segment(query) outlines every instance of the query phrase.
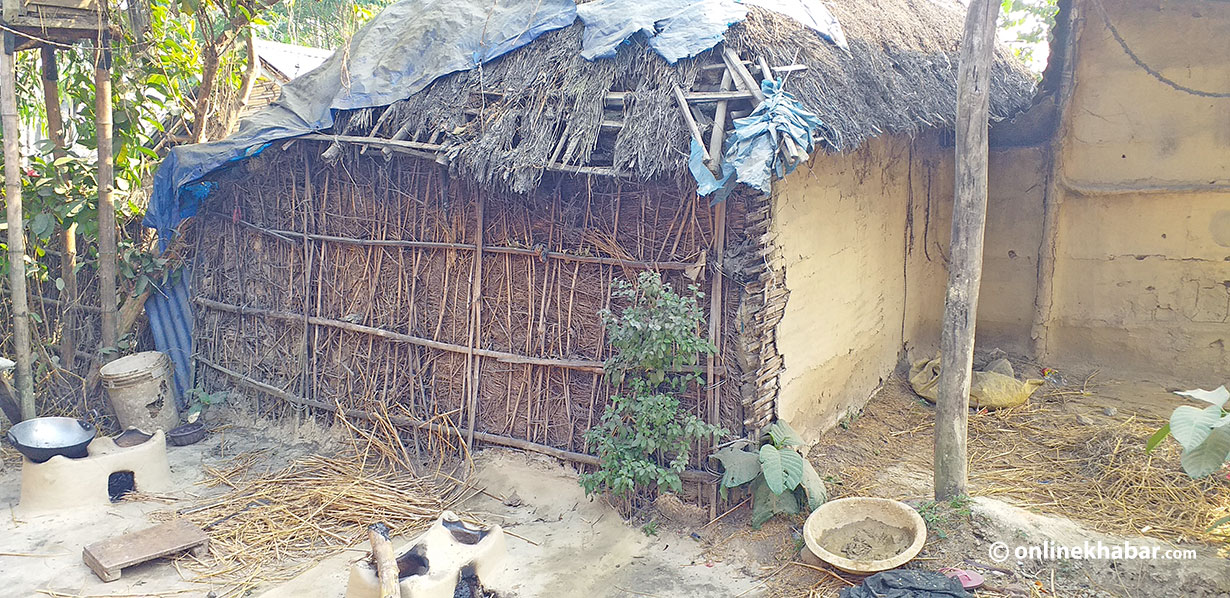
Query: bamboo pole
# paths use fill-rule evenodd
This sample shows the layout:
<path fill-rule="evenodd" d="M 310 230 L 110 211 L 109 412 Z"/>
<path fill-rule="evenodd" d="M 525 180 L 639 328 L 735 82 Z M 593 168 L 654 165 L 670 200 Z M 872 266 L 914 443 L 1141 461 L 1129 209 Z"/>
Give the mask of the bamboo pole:
<path fill-rule="evenodd" d="M 99 47 L 95 72 L 97 157 L 98 218 L 99 228 L 98 238 L 99 250 L 98 270 L 102 328 L 100 340 L 102 347 L 115 348 L 118 344 L 116 273 L 117 247 L 117 228 L 112 194 L 114 182 L 112 147 L 111 56 L 109 35 L 104 33 Z M 104 363 L 110 360 L 116 354 L 110 353 L 102 357 Z"/>
<path fill-rule="evenodd" d="M 62 305 L 59 317 L 59 325 L 61 330 L 60 355 L 60 367 L 68 371 L 73 371 L 76 354 L 76 335 L 75 314 L 78 291 L 76 271 L 77 260 L 76 233 L 77 224 L 72 222 L 62 230 L 61 278 L 64 286 L 61 292 Z M 58 88 L 58 72 L 55 49 L 45 45 L 41 50 L 42 72 L 42 82 L 47 120 L 48 135 L 54 146 L 53 154 L 57 159 L 67 155 L 63 132 L 63 125 Z"/>
<path fill-rule="evenodd" d="M 482 288 L 483 266 L 485 193 L 479 191 L 476 210 L 476 237 L 475 242 L 476 250 L 472 271 L 470 308 L 471 308 L 467 361 L 467 375 L 469 380 L 467 439 L 467 444 L 473 446 L 477 415 L 481 356 L 475 353 L 476 342 L 482 331 Z"/>
<path fill-rule="evenodd" d="M 715 253 L 710 294 L 709 337 L 715 348 L 720 346 L 722 320 L 724 316 L 722 279 L 725 245 L 726 212 L 727 201 L 721 201 L 714 208 L 715 235 L 714 248 Z M 723 99 L 716 107 L 713 128 L 710 139 L 710 154 L 714 156 L 711 168 L 720 177 L 725 124 L 727 116 L 728 102 Z M 720 391 L 717 387 L 714 373 L 716 369 L 716 355 L 710 354 L 707 361 L 707 409 L 708 423 L 720 426 Z M 709 488 L 709 514 L 711 521 L 716 515 L 717 501 L 716 486 Z M 720 89 L 726 91 L 734 82 L 729 69 L 723 72 Z"/>
<path fill-rule="evenodd" d="M 941 334 L 941 366 L 935 424 L 934 487 L 936 500 L 946 500 L 966 494 L 968 471 L 966 437 L 978 298 L 981 275 L 987 199 L 989 77 L 994 49 L 995 25 L 1000 6 L 998 0 L 972 0 L 969 6 L 960 53 L 958 81 L 955 160 L 955 189 L 948 288 Z"/>
<path fill-rule="evenodd" d="M 15 51 L 13 34 L 6 32 L 3 36 L 3 58 L 0 64 L 0 119 L 4 129 L 3 146 L 5 162 L 5 188 L 10 289 L 14 338 L 13 343 L 17 397 L 23 420 L 36 417 L 32 379 L 32 360 L 30 330 L 30 318 L 26 286 L 24 225 L 23 221 L 21 157 L 19 143 L 19 126 L 16 93 Z"/>

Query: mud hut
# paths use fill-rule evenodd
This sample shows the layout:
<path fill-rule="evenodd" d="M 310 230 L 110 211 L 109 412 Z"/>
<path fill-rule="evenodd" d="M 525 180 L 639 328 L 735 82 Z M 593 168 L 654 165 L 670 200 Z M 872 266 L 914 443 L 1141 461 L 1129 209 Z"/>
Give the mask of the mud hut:
<path fill-rule="evenodd" d="M 964 12 L 957 2 L 837 0 L 827 4 L 840 29 L 826 35 L 786 14 L 792 3 L 740 6 L 747 13 L 701 51 L 670 64 L 641 32 L 627 39 L 610 58 L 586 59 L 586 25 L 566 13 L 556 26 L 501 56 L 415 86 L 372 88 L 358 72 L 377 72 L 354 62 L 407 52 L 391 12 L 421 10 L 414 1 L 395 4 L 366 27 L 324 67 L 289 84 L 275 110 L 305 95 L 335 93 L 327 127 L 282 128 L 256 142 L 201 149 L 231 160 L 195 184 L 199 194 L 177 189 L 171 209 L 156 205 L 151 221 L 166 234 L 195 209 L 179 240 L 191 269 L 190 290 L 168 305 L 153 304 L 151 321 L 169 330 L 192 312 L 190 348 L 163 334 L 166 348 L 191 355 L 196 386 L 246 388 L 269 414 L 307 408 L 387 419 L 405 427 L 408 444 L 419 442 L 415 429 L 455 429 L 477 441 L 538 451 L 580 463 L 595 463 L 582 436 L 601 416 L 610 389 L 600 374 L 608 350 L 598 312 L 608 305 L 612 281 L 654 268 L 679 289 L 694 284 L 708 293 L 703 303 L 718 356 L 704 367 L 707 385 L 684 402 L 701 418 L 749 436 L 779 415 L 815 433 L 827 413 L 870 393 L 914 336 L 938 335 L 938 311 L 905 310 L 912 293 L 942 295 L 943 265 L 922 225 L 938 230 L 945 185 L 928 174 L 948 158 L 942 135 L 954 116 L 957 48 Z M 699 196 L 688 156 L 699 144 L 720 162 L 727 132 L 761 102 L 765 77 L 775 79 L 820 121 L 814 155 L 765 194 L 739 184 L 723 202 Z M 1016 114 L 1030 103 L 1034 79 L 1005 52 L 999 53 L 992 81 L 991 110 L 996 120 Z M 840 352 L 861 363 L 856 373 L 839 374 L 821 352 Z"/>

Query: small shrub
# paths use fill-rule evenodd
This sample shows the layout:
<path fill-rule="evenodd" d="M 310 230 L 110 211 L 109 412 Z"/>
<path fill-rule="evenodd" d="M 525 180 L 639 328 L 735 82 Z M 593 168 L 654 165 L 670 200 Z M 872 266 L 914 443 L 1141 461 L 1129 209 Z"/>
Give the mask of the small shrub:
<path fill-rule="evenodd" d="M 698 364 L 701 355 L 715 353 L 715 347 L 700 334 L 702 315 L 697 300 L 704 295 L 690 286 L 691 296 L 680 296 L 654 272 L 641 272 L 636 288 L 624 281 L 616 281 L 611 294 L 614 299 L 628 301 L 628 306 L 617 314 L 607 309 L 601 313 L 614 353 L 605 363 L 608 380 L 617 387 L 598 425 L 586 433 L 587 442 L 596 450 L 600 460 L 598 469 L 579 478 L 588 495 L 608 491 L 621 498 L 641 489 L 662 488 L 675 492 L 683 490 L 680 477 L 690 460 L 692 443 L 707 438 L 720 438 L 726 431 L 681 411 L 679 397 L 700 376 L 686 367 Z"/>
<path fill-rule="evenodd" d="M 823 481 L 814 468 L 795 447 L 803 446 L 802 438 L 784 422 L 779 421 L 771 425 L 762 437 L 759 451 L 750 451 L 738 446 L 730 446 L 715 453 L 714 457 L 722 463 L 724 471 L 721 486 L 724 497 L 728 488 L 751 484 L 753 499 L 752 525 L 756 528 L 777 514 L 796 514 L 802 511 L 802 505 L 806 505 L 809 512 L 827 501 L 827 492 Z"/>

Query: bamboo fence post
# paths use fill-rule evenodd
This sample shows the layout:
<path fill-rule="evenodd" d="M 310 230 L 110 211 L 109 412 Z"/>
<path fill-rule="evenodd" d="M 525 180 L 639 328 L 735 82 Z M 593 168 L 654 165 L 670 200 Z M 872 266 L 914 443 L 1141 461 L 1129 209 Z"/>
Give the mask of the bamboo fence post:
<path fill-rule="evenodd" d="M 10 294 L 12 305 L 17 398 L 23 420 L 36 416 L 33 391 L 30 322 L 25 271 L 25 248 L 22 194 L 22 174 L 20 169 L 19 124 L 16 94 L 15 37 L 6 31 L 3 35 L 3 58 L 0 64 L 0 119 L 4 129 L 3 148 L 5 163 L 5 187 Z"/>
<path fill-rule="evenodd" d="M 76 337 L 75 314 L 78 291 L 76 268 L 77 263 L 76 230 L 77 226 L 75 222 L 68 225 L 62 232 L 61 276 L 64 285 L 61 293 L 62 306 L 59 317 L 59 323 L 61 330 L 60 355 L 60 367 L 68 371 L 73 371 L 76 354 Z M 53 154 L 57 159 L 66 156 L 63 125 L 58 88 L 58 70 L 54 48 L 46 46 L 41 49 L 42 73 L 42 82 L 46 112 L 48 135 L 54 145 Z"/>
<path fill-rule="evenodd" d="M 721 201 L 714 207 L 715 237 L 714 245 L 715 257 L 710 293 L 711 300 L 709 330 L 710 341 L 715 347 L 719 346 L 721 335 L 721 324 L 724 314 L 723 303 L 722 270 L 725 249 L 726 201 Z M 727 116 L 728 102 L 724 100 L 717 104 L 710 140 L 710 154 L 714 156 L 711 168 L 720 176 L 725 124 Z M 708 356 L 706 385 L 707 389 L 707 413 L 710 424 L 720 425 L 719 407 L 720 403 L 720 393 L 715 384 L 715 372 L 716 358 L 714 354 Z M 710 486 L 708 490 L 710 520 L 715 519 L 717 504 L 717 486 Z M 722 75 L 720 90 L 725 91 L 733 84 L 733 76 L 728 68 Z"/>
<path fill-rule="evenodd" d="M 95 73 L 96 99 L 97 175 L 99 239 L 99 257 L 98 272 L 102 327 L 100 339 L 102 347 L 115 348 L 118 344 L 116 271 L 117 249 L 117 228 L 112 194 L 114 182 L 112 147 L 111 56 L 109 35 L 104 32 L 99 45 Z M 116 354 L 108 353 L 101 358 L 104 363 Z"/>
<path fill-rule="evenodd" d="M 978 297 L 981 274 L 987 198 L 988 131 L 988 86 L 994 46 L 996 20 L 1000 6 L 998 0 L 971 0 L 961 46 L 958 79 L 955 161 L 955 196 L 953 210 L 950 271 L 941 338 L 941 365 L 935 425 L 934 486 L 936 500 L 946 500 L 966 494 L 968 467 L 966 442 L 969 398 Z"/>
<path fill-rule="evenodd" d="M 467 438 L 467 442 L 472 448 L 476 424 L 479 388 L 479 374 L 481 366 L 481 356 L 474 353 L 478 337 L 482 334 L 482 288 L 483 266 L 485 192 L 479 191 L 477 201 L 475 253 L 472 278 L 470 327 L 467 358 L 469 384 Z"/>

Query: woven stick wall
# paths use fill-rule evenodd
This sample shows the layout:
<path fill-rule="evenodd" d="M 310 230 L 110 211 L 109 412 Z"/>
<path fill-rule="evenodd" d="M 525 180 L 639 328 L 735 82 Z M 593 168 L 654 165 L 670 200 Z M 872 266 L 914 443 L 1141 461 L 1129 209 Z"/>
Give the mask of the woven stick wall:
<path fill-rule="evenodd" d="M 598 311 L 607 306 L 612 280 L 633 278 L 641 269 L 656 269 L 679 290 L 693 283 L 708 294 L 713 287 L 715 211 L 686 184 L 638 183 L 608 177 L 557 175 L 526 196 L 493 192 L 446 178 L 436 164 L 414 158 L 369 157 L 349 146 L 334 167 L 318 158 L 326 144 L 301 140 L 286 150 L 274 148 L 238 167 L 220 186 L 187 232 L 194 272 L 193 285 L 198 383 L 211 388 L 243 387 L 258 391 L 262 408 L 277 413 L 292 403 L 361 414 L 391 414 L 406 422 L 428 422 L 491 442 L 551 447 L 566 458 L 589 452 L 582 436 L 600 417 L 611 391 L 600 372 L 608 351 Z M 718 301 L 707 297 L 701 304 L 722 314 L 711 403 L 704 388 L 695 389 L 684 403 L 701 417 L 741 435 L 760 422 L 742 383 L 759 375 L 759 343 L 755 360 L 730 357 L 761 337 L 763 325 L 741 329 L 735 317 L 762 311 L 766 202 L 733 195 L 727 203 L 724 276 Z M 757 205 L 759 227 L 749 236 L 747 207 Z"/>

